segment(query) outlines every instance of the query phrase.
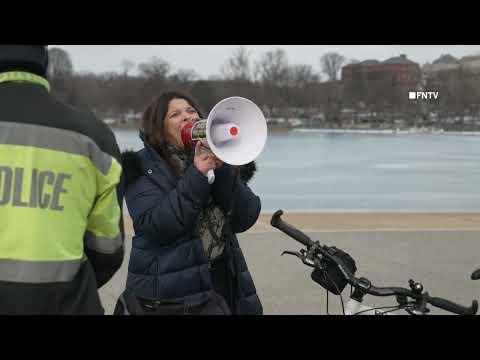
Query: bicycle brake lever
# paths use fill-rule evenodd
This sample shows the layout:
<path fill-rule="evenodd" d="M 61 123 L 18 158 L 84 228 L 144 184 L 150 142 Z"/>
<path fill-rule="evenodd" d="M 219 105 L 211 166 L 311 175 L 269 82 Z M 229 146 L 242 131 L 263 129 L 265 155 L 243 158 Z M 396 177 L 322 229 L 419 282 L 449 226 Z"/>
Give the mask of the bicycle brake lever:
<path fill-rule="evenodd" d="M 297 257 L 301 260 L 303 264 L 308 266 L 311 267 L 317 267 L 317 265 L 318 265 L 316 261 L 308 258 L 305 254 L 305 250 L 301 250 L 301 252 L 287 251 L 282 252 L 281 256 L 282 255 L 283 257 L 284 254 L 293 255 Z"/>
<path fill-rule="evenodd" d="M 297 257 L 301 260 L 303 264 L 308 266 L 311 267 L 316 267 L 316 262 L 312 260 L 305 256 L 304 252 L 300 253 L 301 252 L 285 251 L 282 253 L 282 257 L 284 254 L 293 255 Z"/>
<path fill-rule="evenodd" d="M 299 258 L 303 261 L 304 257 L 303 255 L 298 252 L 290 251 L 283 251 L 281 255 L 282 256 L 286 254 L 289 255 L 293 255 Z"/>

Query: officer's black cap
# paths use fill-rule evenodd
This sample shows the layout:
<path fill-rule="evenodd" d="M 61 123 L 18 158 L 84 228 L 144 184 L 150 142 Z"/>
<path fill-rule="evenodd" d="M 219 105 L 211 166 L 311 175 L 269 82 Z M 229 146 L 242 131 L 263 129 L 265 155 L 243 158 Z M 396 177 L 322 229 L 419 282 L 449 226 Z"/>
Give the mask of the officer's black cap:
<path fill-rule="evenodd" d="M 48 52 L 47 45 L 0 45 L 0 72 L 15 71 L 27 71 L 46 78 L 47 76 L 48 60 Z"/>

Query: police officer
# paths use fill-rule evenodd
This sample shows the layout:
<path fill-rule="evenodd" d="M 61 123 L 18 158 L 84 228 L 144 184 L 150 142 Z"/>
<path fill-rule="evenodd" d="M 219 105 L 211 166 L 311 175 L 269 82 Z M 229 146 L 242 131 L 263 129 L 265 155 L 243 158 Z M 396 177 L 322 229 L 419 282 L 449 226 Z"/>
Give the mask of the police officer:
<path fill-rule="evenodd" d="M 97 290 L 111 279 L 122 263 L 124 254 L 124 240 L 122 216 L 123 194 L 121 176 L 120 153 L 113 132 L 92 114 L 78 111 L 54 99 L 49 92 L 50 88 L 47 78 L 48 52 L 46 45 L 0 45 L 0 314 L 105 314 Z"/>

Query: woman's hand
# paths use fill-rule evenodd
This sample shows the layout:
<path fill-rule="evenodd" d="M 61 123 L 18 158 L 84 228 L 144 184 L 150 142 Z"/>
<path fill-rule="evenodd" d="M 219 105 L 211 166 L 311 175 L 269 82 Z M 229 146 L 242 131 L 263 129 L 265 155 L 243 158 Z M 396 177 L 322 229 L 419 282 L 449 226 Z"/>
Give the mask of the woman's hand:
<path fill-rule="evenodd" d="M 207 176 L 207 171 L 216 169 L 216 158 L 211 151 L 202 151 L 202 145 L 200 141 L 198 141 L 195 146 L 194 165 L 204 176 Z"/>

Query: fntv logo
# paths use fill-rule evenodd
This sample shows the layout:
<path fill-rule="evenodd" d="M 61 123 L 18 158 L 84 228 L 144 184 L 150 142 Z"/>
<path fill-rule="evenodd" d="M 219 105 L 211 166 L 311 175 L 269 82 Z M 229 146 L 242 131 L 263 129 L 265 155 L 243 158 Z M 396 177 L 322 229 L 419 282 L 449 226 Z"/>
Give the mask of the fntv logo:
<path fill-rule="evenodd" d="M 439 95 L 439 92 L 433 92 L 429 91 L 431 92 L 409 92 L 409 99 L 413 99 L 414 100 L 419 99 L 426 100 L 437 99 Z"/>

